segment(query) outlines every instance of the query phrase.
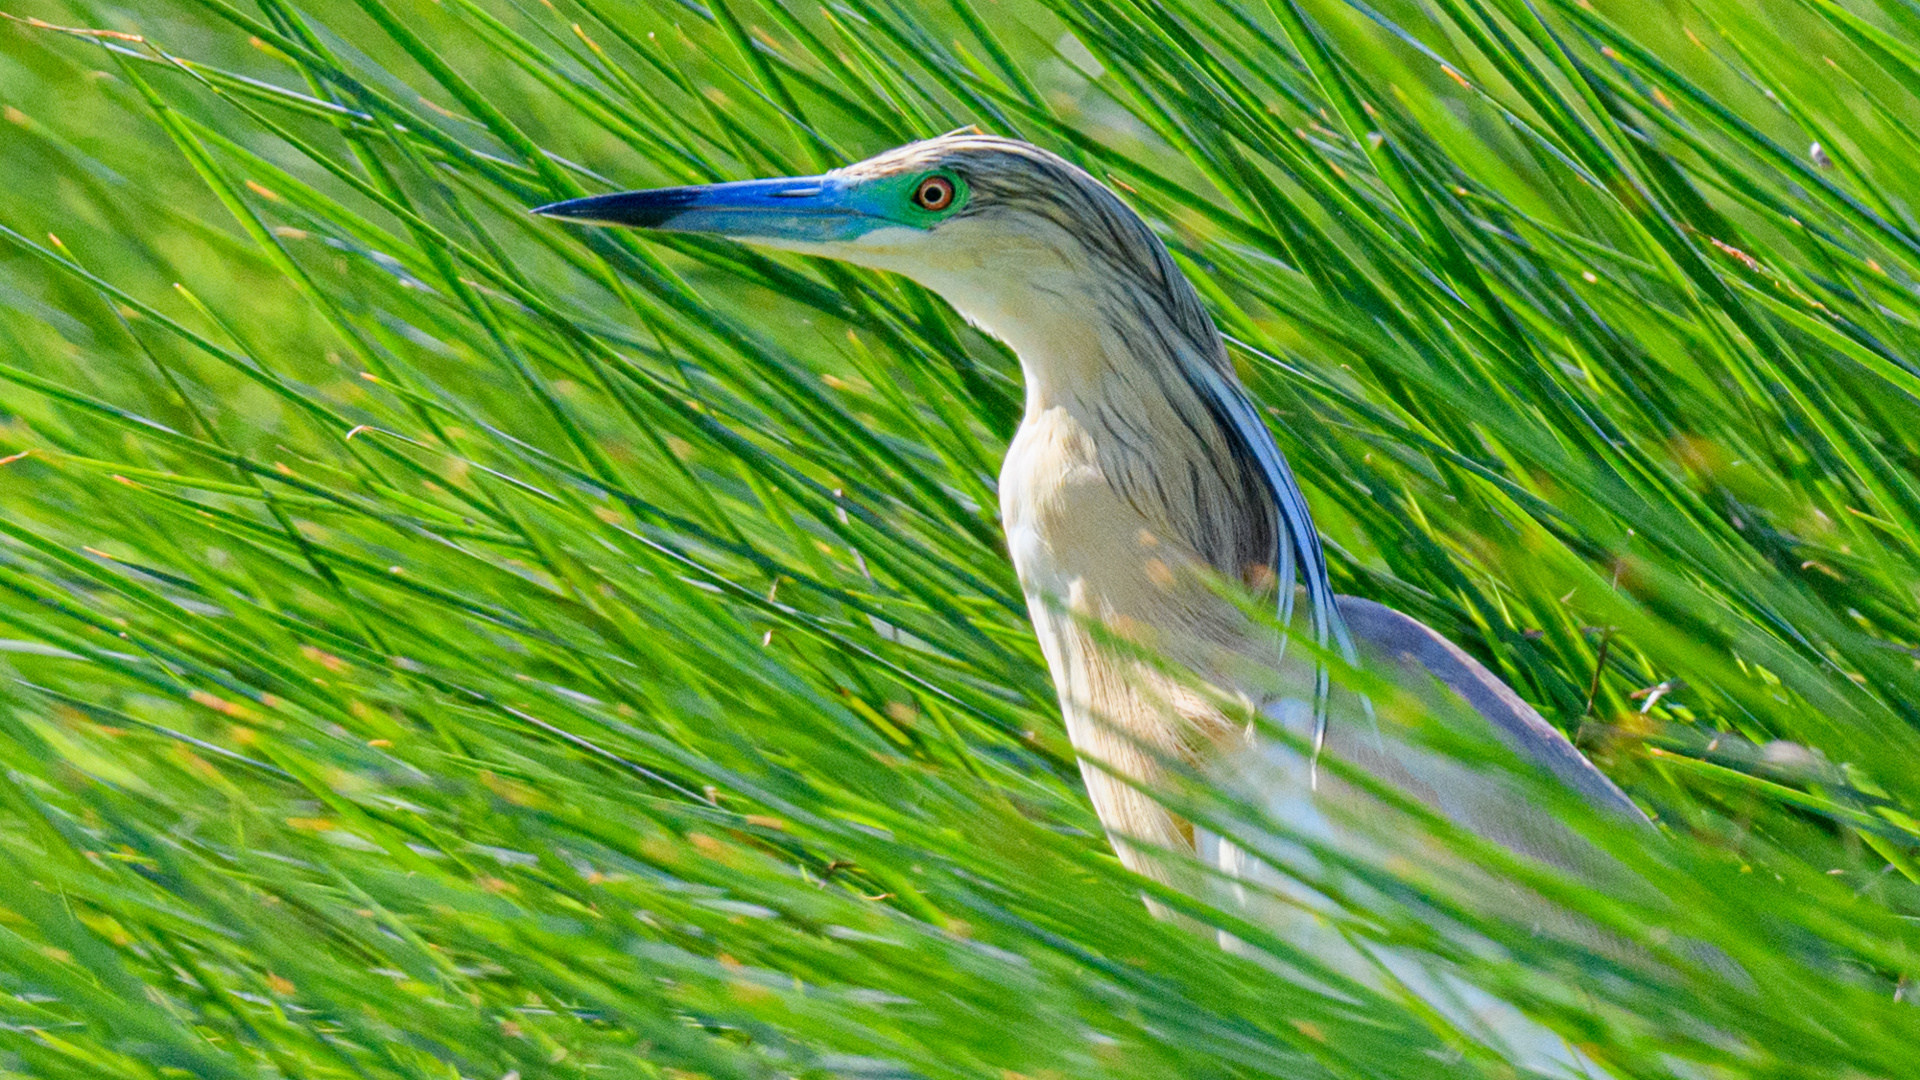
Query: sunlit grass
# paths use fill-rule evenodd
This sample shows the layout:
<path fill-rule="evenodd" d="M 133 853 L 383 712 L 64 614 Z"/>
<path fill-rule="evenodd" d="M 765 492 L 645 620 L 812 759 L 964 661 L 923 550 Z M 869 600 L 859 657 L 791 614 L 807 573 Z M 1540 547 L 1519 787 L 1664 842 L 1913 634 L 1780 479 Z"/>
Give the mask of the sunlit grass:
<path fill-rule="evenodd" d="M 1201 290 L 1316 507 L 1340 588 L 1402 607 L 1462 642 L 1580 742 L 1662 825 L 1658 842 L 1570 814 L 1648 883 L 1607 896 L 1502 868 L 1671 965 L 1658 976 L 1530 929 L 1432 866 L 1352 867 L 1351 932 L 1445 954 L 1623 1076 L 1887 1077 L 1920 1073 L 1920 1029 L 1895 990 L 1916 967 L 1920 610 L 1919 16 L 1908 3 L 1441 0 L 1420 4 L 952 0 L 948 5 L 274 0 L 28 1 L 0 33 L 0 588 L 0 1072 L 37 1076 L 1406 1077 L 1504 1075 L 1490 1052 L 1409 997 L 1293 984 L 1146 913 L 1087 807 L 1000 539 L 993 476 L 1020 409 L 1017 364 L 931 297 L 900 280 L 713 243 L 560 228 L 525 207 L 607 188 L 811 172 L 970 123 L 1044 144 L 1107 179 L 1156 225 Z"/>

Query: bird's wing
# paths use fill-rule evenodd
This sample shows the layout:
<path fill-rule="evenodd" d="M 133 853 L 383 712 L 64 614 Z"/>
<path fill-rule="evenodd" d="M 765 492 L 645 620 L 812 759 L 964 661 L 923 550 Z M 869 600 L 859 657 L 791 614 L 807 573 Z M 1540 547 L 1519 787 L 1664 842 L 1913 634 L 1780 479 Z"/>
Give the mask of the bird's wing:
<path fill-rule="evenodd" d="M 1336 598 L 1344 621 L 1364 653 L 1389 661 L 1404 670 L 1424 671 L 1452 691 L 1491 724 L 1496 734 L 1514 751 L 1548 769 L 1555 776 L 1596 805 L 1645 823 L 1647 816 L 1561 733 L 1483 665 L 1430 627 L 1398 611 L 1370 600 L 1344 595 Z"/>
<path fill-rule="evenodd" d="M 1411 617 L 1366 599 L 1338 596 L 1340 616 L 1354 637 L 1363 665 L 1433 703 L 1437 715 L 1465 723 L 1479 716 L 1488 726 L 1486 730 L 1526 760 L 1537 763 L 1590 802 L 1642 827 L 1649 825 L 1646 815 L 1559 732 L 1489 670 L 1440 634 Z M 1336 695 L 1325 745 L 1327 755 L 1424 804 L 1459 827 L 1513 851 L 1574 872 L 1607 861 L 1547 806 L 1529 800 L 1522 786 L 1493 771 L 1478 769 L 1419 743 L 1383 716 L 1376 718 L 1356 694 Z M 1382 821 L 1387 809 L 1348 781 L 1316 774 L 1311 759 L 1283 741 L 1257 739 L 1220 756 L 1215 779 L 1263 806 L 1269 817 L 1293 833 L 1337 843 L 1360 840 L 1336 824 L 1341 820 Z M 1315 723 L 1303 659 L 1288 658 L 1277 685 L 1292 688 L 1268 697 L 1262 711 L 1297 739 L 1310 739 Z"/>
<path fill-rule="evenodd" d="M 1196 836 L 1201 860 L 1241 880 L 1261 880 L 1296 905 L 1284 921 L 1297 922 L 1314 907 L 1300 879 L 1311 878 L 1320 861 L 1308 851 L 1316 843 L 1375 860 L 1402 855 L 1430 862 L 1447 856 L 1393 826 L 1399 814 L 1342 775 L 1315 774 L 1303 744 L 1314 727 L 1313 704 L 1304 692 L 1310 676 L 1296 659 L 1281 683 L 1298 689 L 1269 698 L 1262 711 L 1298 741 L 1254 738 L 1221 754 L 1213 765 L 1213 781 L 1259 808 L 1278 833 L 1251 821 L 1241 839 L 1254 844 L 1259 868 L 1212 836 Z M 1382 715 L 1376 718 L 1354 694 L 1337 695 L 1325 748 L 1327 756 L 1431 808 L 1456 826 L 1502 847 L 1583 877 L 1593 874 L 1612 879 L 1618 865 L 1545 806 L 1529 799 L 1523 786 L 1496 771 L 1479 769 L 1423 745 Z M 1337 601 L 1366 665 L 1440 707 L 1440 714 L 1468 723 L 1475 714 L 1490 724 L 1489 732 L 1596 804 L 1644 828 L 1648 818 L 1561 734 L 1481 664 L 1421 622 L 1371 601 L 1342 596 Z M 1516 894 L 1521 908 L 1563 932 L 1600 942 L 1590 928 L 1569 925 L 1556 913 Z M 1451 692 L 1460 702 L 1438 700 Z M 1461 873 L 1478 874 L 1460 862 Z"/>
<path fill-rule="evenodd" d="M 1309 985 L 1334 985 L 1326 974 L 1422 999 L 1466 1034 L 1536 1073 L 1570 1078 L 1606 1075 L 1555 1033 L 1426 957 L 1343 930 L 1326 885 L 1358 898 L 1368 884 L 1320 858 L 1319 851 L 1337 851 L 1379 865 L 1407 857 L 1480 883 L 1501 909 L 1530 921 L 1537 930 L 1623 957 L 1632 954 L 1608 934 L 1505 879 L 1484 874 L 1412 833 L 1402 834 L 1391 825 L 1394 812 L 1342 776 L 1314 770 L 1301 742 L 1255 739 L 1218 761 L 1215 780 L 1257 806 L 1277 830 L 1240 822 L 1231 839 L 1203 826 L 1193 830 L 1198 860 L 1225 874 L 1209 883 L 1207 898 L 1270 931 L 1306 959 L 1282 960 L 1223 935 L 1227 948 L 1276 966 Z M 1617 881 L 1617 865 L 1507 778 L 1449 759 L 1406 738 L 1350 695 L 1336 695 L 1325 753 L 1430 806 L 1454 824 L 1508 849 L 1596 881 Z M 1340 595 L 1336 604 L 1364 663 L 1415 692 L 1457 695 L 1505 743 L 1598 805 L 1643 825 L 1646 816 L 1560 733 L 1486 668 L 1424 623 L 1374 602 Z M 1304 671 L 1294 670 L 1282 681 L 1303 691 L 1270 700 L 1264 711 L 1301 741 L 1315 723 Z"/>

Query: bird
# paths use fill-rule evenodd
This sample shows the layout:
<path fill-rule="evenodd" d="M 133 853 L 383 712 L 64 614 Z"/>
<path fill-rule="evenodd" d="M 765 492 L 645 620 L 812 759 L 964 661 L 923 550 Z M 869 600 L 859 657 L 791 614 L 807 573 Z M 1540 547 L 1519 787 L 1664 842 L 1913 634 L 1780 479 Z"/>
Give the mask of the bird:
<path fill-rule="evenodd" d="M 1517 852 L 1565 867 L 1578 861 L 1579 838 L 1511 791 L 1383 731 L 1364 696 L 1330 692 L 1330 668 L 1352 663 L 1414 681 L 1597 807 L 1644 826 L 1645 814 L 1558 730 L 1480 662 L 1430 626 L 1377 601 L 1336 593 L 1306 497 L 1243 383 L 1199 294 L 1153 229 L 1113 189 L 1051 150 L 969 128 L 899 147 L 820 175 L 590 195 L 535 208 L 533 213 L 578 224 L 709 235 L 899 274 L 938 294 L 972 325 L 1009 347 L 1021 366 L 1025 404 L 997 478 L 1001 526 L 1090 800 L 1120 862 L 1145 877 L 1176 888 L 1198 887 L 1182 866 L 1196 860 L 1236 877 L 1253 874 L 1250 863 L 1287 858 L 1284 847 L 1268 844 L 1259 857 L 1169 808 L 1164 794 L 1186 765 L 1263 799 L 1276 818 L 1305 833 L 1333 829 L 1338 807 L 1363 802 L 1349 783 L 1321 775 L 1322 753 L 1397 784 L 1460 825 Z M 1239 701 L 1293 738 L 1261 738 L 1228 703 Z M 1313 921 L 1312 903 L 1268 905 L 1277 920 Z M 1270 602 L 1272 618 L 1258 618 L 1232 590 Z M 1266 880 L 1283 899 L 1299 891 L 1281 873 Z M 1314 648 L 1285 650 L 1296 636 Z"/>

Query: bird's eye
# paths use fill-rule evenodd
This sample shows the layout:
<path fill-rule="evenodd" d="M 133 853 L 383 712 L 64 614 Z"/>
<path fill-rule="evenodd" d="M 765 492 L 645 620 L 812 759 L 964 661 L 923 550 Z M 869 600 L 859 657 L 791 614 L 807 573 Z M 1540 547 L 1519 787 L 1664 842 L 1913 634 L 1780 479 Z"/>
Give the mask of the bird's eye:
<path fill-rule="evenodd" d="M 916 188 L 912 197 L 914 202 L 922 209 L 935 212 L 944 210 L 952 205 L 955 195 L 955 187 L 953 181 L 942 175 L 930 175 L 922 180 Z"/>

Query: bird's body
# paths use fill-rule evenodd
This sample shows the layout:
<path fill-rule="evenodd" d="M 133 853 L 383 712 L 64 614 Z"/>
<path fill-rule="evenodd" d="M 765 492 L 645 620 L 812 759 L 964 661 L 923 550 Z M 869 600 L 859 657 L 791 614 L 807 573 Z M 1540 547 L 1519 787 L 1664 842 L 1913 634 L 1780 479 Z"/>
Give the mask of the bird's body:
<path fill-rule="evenodd" d="M 1387 607 L 1334 594 L 1305 500 L 1235 371 L 1201 300 L 1150 228 L 1109 189 L 1060 157 L 1023 143 L 963 132 L 897 149 L 822 177 L 598 196 L 542 210 L 586 222 L 708 232 L 898 272 L 930 288 L 1019 357 L 1025 384 L 1025 411 L 1000 473 L 1001 514 L 1008 545 L 1095 809 L 1127 866 L 1167 882 L 1176 876 L 1161 851 L 1191 851 L 1233 872 L 1244 872 L 1246 855 L 1174 817 L 1154 797 L 1168 762 L 1182 762 L 1245 786 L 1290 828 L 1320 828 L 1333 801 L 1354 797 L 1344 784 L 1316 785 L 1313 764 L 1295 750 L 1259 745 L 1223 701 L 1255 706 L 1311 739 L 1331 722 L 1327 749 L 1512 849 L 1567 865 L 1570 835 L 1531 806 L 1374 730 L 1360 700 L 1348 694 L 1327 717 L 1325 665 L 1298 648 L 1282 663 L 1284 636 L 1268 621 L 1250 617 L 1230 589 L 1270 593 L 1286 626 L 1301 582 L 1308 633 L 1325 652 L 1367 659 L 1382 670 L 1430 675 L 1490 722 L 1495 732 L 1590 798 L 1632 817 L 1634 806 L 1563 737 L 1482 666 L 1427 627 Z"/>
<path fill-rule="evenodd" d="M 1001 501 L 1010 554 L 1027 597 L 1032 622 L 1055 682 L 1068 734 L 1083 763 L 1083 775 L 1097 813 L 1130 868 L 1164 878 L 1125 838 L 1153 847 L 1176 848 L 1187 842 L 1184 828 L 1148 795 L 1161 773 L 1160 759 L 1202 760 L 1237 738 L 1242 726 L 1230 722 L 1209 699 L 1112 640 L 1118 639 L 1214 682 L 1236 653 L 1251 653 L 1250 620 L 1193 571 L 1210 568 L 1165 514 L 1145 514 L 1125 499 L 1101 465 L 1096 439 L 1070 408 L 1055 406 L 1027 416 L 1001 472 Z"/>
<path fill-rule="evenodd" d="M 1153 864 L 1120 839 L 1130 837 L 1157 848 L 1183 845 L 1185 829 L 1145 793 L 1158 779 L 1157 756 L 1199 762 L 1240 736 L 1243 729 L 1187 684 L 1110 643 L 1117 638 L 1221 688 L 1239 691 L 1226 676 L 1240 662 L 1278 659 L 1279 641 L 1258 627 L 1216 587 L 1216 576 L 1254 586 L 1273 586 L 1277 510 L 1256 471 L 1222 445 L 1229 437 L 1175 367 L 1189 358 L 1154 357 L 1164 372 L 1142 372 L 1124 349 L 1130 335 L 1051 327 L 1038 318 L 1009 333 L 1026 369 L 1026 409 L 1000 471 L 999 490 L 1008 549 L 1023 590 L 1095 808 L 1131 869 L 1154 874 Z M 1079 311 L 1098 311 L 1098 299 L 1086 298 Z M 1187 347 L 1185 334 L 1167 340 Z"/>

